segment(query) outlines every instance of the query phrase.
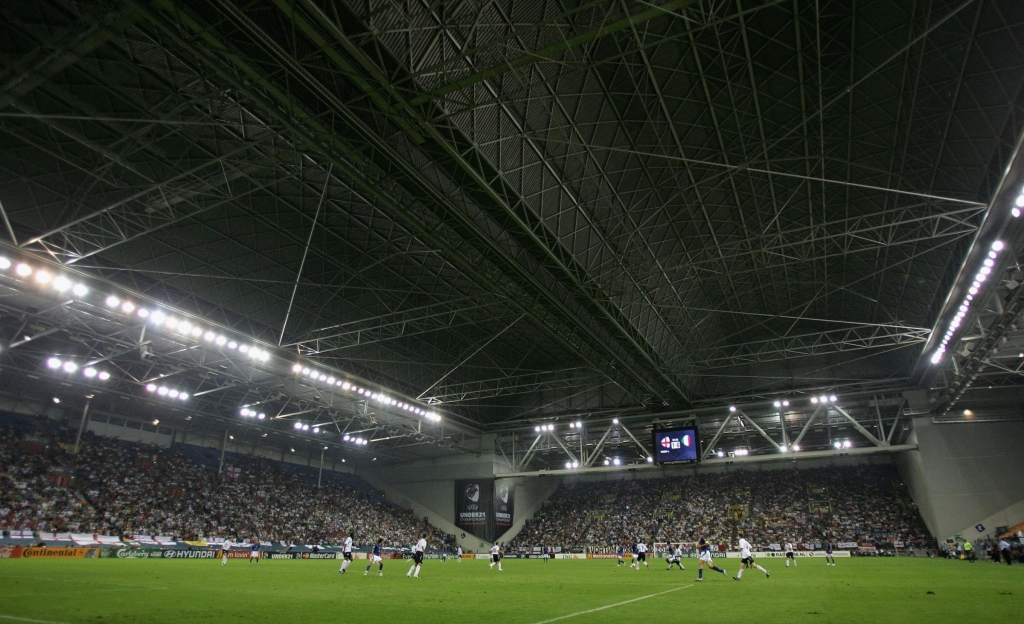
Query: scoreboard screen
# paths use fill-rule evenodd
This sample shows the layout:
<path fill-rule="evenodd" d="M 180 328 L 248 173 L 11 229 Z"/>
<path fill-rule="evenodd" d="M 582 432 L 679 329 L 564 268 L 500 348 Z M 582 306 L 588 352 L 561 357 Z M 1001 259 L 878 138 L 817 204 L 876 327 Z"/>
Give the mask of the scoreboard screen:
<path fill-rule="evenodd" d="M 699 460 L 699 444 L 696 429 L 692 427 L 686 428 L 658 430 L 653 431 L 653 441 L 654 455 L 656 463 L 695 462 Z"/>

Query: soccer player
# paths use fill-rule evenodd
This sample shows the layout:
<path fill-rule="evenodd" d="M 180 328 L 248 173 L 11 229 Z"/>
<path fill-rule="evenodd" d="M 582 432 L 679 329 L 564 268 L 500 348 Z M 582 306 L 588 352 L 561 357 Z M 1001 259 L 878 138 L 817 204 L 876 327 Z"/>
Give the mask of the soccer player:
<path fill-rule="evenodd" d="M 637 555 L 636 570 L 639 571 L 640 562 L 644 564 L 643 565 L 649 569 L 649 565 L 646 560 L 646 555 L 648 548 L 646 544 L 642 540 L 637 543 L 636 547 Z"/>
<path fill-rule="evenodd" d="M 741 551 L 741 566 L 734 580 L 740 581 L 743 573 L 745 569 L 754 568 L 765 573 L 766 578 L 770 578 L 769 572 L 755 562 L 751 552 L 751 544 L 744 538 L 740 538 L 739 543 L 739 547 Z"/>
<path fill-rule="evenodd" d="M 229 539 L 225 539 L 225 540 L 222 546 L 222 566 L 226 566 L 228 559 L 228 552 L 231 548 L 231 543 Z"/>
<path fill-rule="evenodd" d="M 426 537 L 426 533 L 423 533 L 413 549 L 413 566 L 408 570 L 407 577 L 418 578 L 423 561 L 425 551 L 427 546 Z"/>
<path fill-rule="evenodd" d="M 498 572 L 502 571 L 501 562 L 501 557 L 500 542 L 495 542 L 490 551 L 491 557 L 491 561 L 488 568 L 493 568 L 496 564 L 498 567 Z"/>
<path fill-rule="evenodd" d="M 825 556 L 827 565 L 835 566 L 835 559 L 833 553 L 833 545 L 831 542 L 827 542 L 824 544 Z"/>
<path fill-rule="evenodd" d="M 441 559 L 443 563 L 447 561 L 447 546 L 443 544 L 441 547 Z"/>
<path fill-rule="evenodd" d="M 379 538 L 373 548 L 370 558 L 370 562 L 367 566 L 364 572 L 364 576 L 367 576 L 372 567 L 375 563 L 379 565 L 379 569 L 378 576 L 382 576 L 383 565 L 382 550 L 383 538 Z"/>
<path fill-rule="evenodd" d="M 793 567 L 797 567 L 797 561 L 796 563 L 793 545 L 791 542 L 787 541 L 784 546 L 785 550 L 786 563 L 786 567 L 790 567 L 790 561 L 792 559 Z"/>
<path fill-rule="evenodd" d="M 345 574 L 347 569 L 352 563 L 353 559 L 352 550 L 353 544 L 354 530 L 350 530 L 349 536 L 345 540 L 343 544 L 343 561 L 338 573 Z"/>
<path fill-rule="evenodd" d="M 677 565 L 680 570 L 685 570 L 685 567 L 680 563 L 683 555 L 681 545 L 677 545 L 674 551 L 667 551 L 668 566 L 667 570 L 671 570 L 673 565 Z"/>
<path fill-rule="evenodd" d="M 544 546 L 542 549 L 542 558 L 546 564 L 549 557 L 548 547 Z"/>
<path fill-rule="evenodd" d="M 705 538 L 701 537 L 699 541 L 698 577 L 696 581 L 703 581 L 703 569 L 705 566 L 712 570 L 727 576 L 727 571 L 714 565 L 710 551 L 710 547 Z"/>
<path fill-rule="evenodd" d="M 456 551 L 457 560 L 460 564 L 461 563 L 463 554 L 461 546 L 457 546 Z"/>
<path fill-rule="evenodd" d="M 251 564 L 255 558 L 257 565 L 260 560 L 260 545 L 258 540 L 256 539 L 252 540 L 250 555 L 248 563 Z"/>
<path fill-rule="evenodd" d="M 624 564 L 624 557 L 625 547 L 620 543 L 617 551 L 618 559 L 617 566 L 620 566 Z"/>

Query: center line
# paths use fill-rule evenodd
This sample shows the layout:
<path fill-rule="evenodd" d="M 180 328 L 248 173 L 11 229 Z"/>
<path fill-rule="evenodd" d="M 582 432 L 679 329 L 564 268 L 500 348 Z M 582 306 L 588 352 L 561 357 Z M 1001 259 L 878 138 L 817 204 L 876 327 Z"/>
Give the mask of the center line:
<path fill-rule="evenodd" d="M 693 587 L 693 584 L 678 587 L 660 592 L 647 595 L 612 604 L 557 617 L 550 619 L 533 623 L 535 624 L 547 624 L 558 621 L 604 610 L 624 605 L 658 596 L 688 588 Z"/>
<path fill-rule="evenodd" d="M 66 623 L 53 621 L 34 619 L 0 614 L 0 620 L 7 620 L 12 621 L 32 623 L 39 624 L 64 624 Z"/>

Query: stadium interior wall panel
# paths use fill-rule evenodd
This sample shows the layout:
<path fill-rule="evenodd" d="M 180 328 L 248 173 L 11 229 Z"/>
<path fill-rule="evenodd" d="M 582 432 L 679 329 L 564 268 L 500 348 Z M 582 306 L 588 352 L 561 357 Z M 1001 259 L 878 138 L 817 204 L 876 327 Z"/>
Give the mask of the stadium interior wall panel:
<path fill-rule="evenodd" d="M 953 423 L 936 424 L 928 417 L 915 418 L 910 443 L 918 444 L 918 450 L 901 453 L 897 464 L 931 534 L 940 540 L 959 535 L 972 539 L 991 534 L 997 526 L 1010 526 L 1024 520 L 1024 480 L 1020 479 L 1024 471 L 1024 421 Z M 974 527 L 981 522 L 985 531 L 979 531 Z"/>

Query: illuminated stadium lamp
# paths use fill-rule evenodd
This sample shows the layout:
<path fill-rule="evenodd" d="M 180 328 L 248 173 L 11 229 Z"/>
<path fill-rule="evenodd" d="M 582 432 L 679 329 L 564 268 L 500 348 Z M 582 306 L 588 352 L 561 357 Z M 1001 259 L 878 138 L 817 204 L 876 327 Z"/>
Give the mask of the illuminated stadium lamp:
<path fill-rule="evenodd" d="M 837 402 L 837 396 L 833 395 L 832 394 L 829 398 L 829 401 L 833 403 Z"/>
<path fill-rule="evenodd" d="M 92 367 L 88 367 L 83 370 L 83 375 L 88 378 L 95 378 L 98 374 L 97 370 Z"/>
<path fill-rule="evenodd" d="M 90 290 L 82 284 L 78 283 L 72 287 L 72 292 L 75 296 L 80 298 L 86 296 Z"/>
<path fill-rule="evenodd" d="M 169 392 L 169 389 L 163 386 L 162 386 L 157 389 L 157 394 L 161 396 L 167 396 Z"/>
<path fill-rule="evenodd" d="M 227 343 L 227 347 L 231 349 L 235 349 L 238 347 L 238 343 L 234 341 L 230 341 Z"/>
<path fill-rule="evenodd" d="M 617 425 L 619 424 L 619 420 L 616 418 L 611 422 L 615 425 Z"/>
<path fill-rule="evenodd" d="M 570 462 L 566 462 L 565 467 L 567 469 L 571 469 L 572 467 L 572 463 Z"/>
<path fill-rule="evenodd" d="M 992 243 L 991 248 L 993 250 L 997 252 L 998 252 L 1004 249 L 1004 244 L 1001 240 L 997 240 Z"/>
<path fill-rule="evenodd" d="M 1024 208 L 1024 193 L 1023 193 L 1017 197 L 1015 202 L 1018 207 L 1020 207 Z"/>
<path fill-rule="evenodd" d="M 309 426 L 308 424 L 305 424 L 301 426 L 303 431 L 308 431 L 310 427 Z"/>
<path fill-rule="evenodd" d="M 0 270 L 6 270 L 10 268 L 12 264 L 10 260 L 4 256 L 0 256 Z"/>
<path fill-rule="evenodd" d="M 350 383 L 346 381 L 347 382 L 343 382 L 341 386 L 343 390 L 350 390 L 352 387 Z"/>
<path fill-rule="evenodd" d="M 294 428 L 297 430 L 301 430 L 302 428 L 302 424 L 301 422 L 297 422 L 294 424 Z"/>
<path fill-rule="evenodd" d="M 745 456 L 749 455 L 749 450 L 745 449 L 737 449 L 734 454 L 736 456 Z"/>
<path fill-rule="evenodd" d="M 223 346 L 226 344 L 227 340 L 223 335 L 218 335 L 215 340 L 215 344 L 219 346 Z"/>
<path fill-rule="evenodd" d="M 243 353 L 247 353 L 249 351 L 249 347 L 246 345 L 240 345 L 238 348 L 239 352 Z"/>
<path fill-rule="evenodd" d="M 99 380 L 104 381 L 109 380 L 110 378 L 110 373 L 109 373 L 105 371 L 101 371 L 98 375 Z"/>
<path fill-rule="evenodd" d="M 813 404 L 817 404 L 818 402 L 818 398 L 816 397 L 811 397 L 810 402 Z"/>
<path fill-rule="evenodd" d="M 146 318 L 150 316 L 150 313 L 148 309 L 144 308 L 139 308 L 137 312 L 137 315 L 142 318 Z"/>
<path fill-rule="evenodd" d="M 150 315 L 150 321 L 156 325 L 161 325 L 166 322 L 167 318 L 166 314 L 158 310 L 154 312 Z"/>
<path fill-rule="evenodd" d="M 540 428 L 539 426 L 535 426 L 535 432 L 540 432 Z"/>
<path fill-rule="evenodd" d="M 787 399 L 782 402 L 783 406 L 784 407 L 789 407 L 790 403 Z"/>
<path fill-rule="evenodd" d="M 150 392 L 154 392 L 157 388 L 155 384 L 151 383 L 150 383 L 146 385 L 146 390 Z"/>
<path fill-rule="evenodd" d="M 247 407 L 246 408 L 242 408 L 240 411 L 240 415 L 244 417 L 246 417 L 250 416 L 251 412 Z"/>
<path fill-rule="evenodd" d="M 44 270 L 40 270 L 36 272 L 35 277 L 36 281 L 41 284 L 47 284 L 52 281 L 53 277 L 50 273 Z"/>
<path fill-rule="evenodd" d="M 605 466 L 609 466 L 610 464 L 610 460 L 606 459 L 605 458 L 604 462 L 603 462 Z"/>
<path fill-rule="evenodd" d="M 581 421 L 577 421 L 576 423 L 576 427 L 578 428 L 582 428 L 583 424 Z"/>
<path fill-rule="evenodd" d="M 823 395 L 819 397 L 819 402 L 822 403 L 827 403 L 828 401 L 828 397 L 825 395 Z"/>
<path fill-rule="evenodd" d="M 78 365 L 73 362 L 64 362 L 62 368 L 65 372 L 69 373 L 73 373 L 78 370 Z"/>
<path fill-rule="evenodd" d="M 653 457 L 649 456 L 646 459 L 648 463 L 653 463 Z"/>
<path fill-rule="evenodd" d="M 573 461 L 572 464 L 572 468 L 575 469 L 579 467 L 579 465 L 578 461 Z"/>
<path fill-rule="evenodd" d="M 576 425 L 574 424 L 576 423 L 570 423 L 569 426 L 570 429 L 574 429 Z"/>
<path fill-rule="evenodd" d="M 842 443 L 838 441 L 837 440 L 834 444 L 834 446 L 837 450 L 838 449 L 842 448 Z"/>
<path fill-rule="evenodd" d="M 730 406 L 729 408 L 729 412 L 732 413 L 736 412 L 736 409 L 738 409 L 734 406 Z"/>
<path fill-rule="evenodd" d="M 265 413 L 260 412 L 257 416 L 257 419 L 262 420 L 266 418 L 266 417 Z"/>
<path fill-rule="evenodd" d="M 23 277 L 27 277 L 32 274 L 33 270 L 29 265 L 23 263 L 19 263 L 15 268 L 15 272 L 18 276 Z"/>
<path fill-rule="evenodd" d="M 129 302 L 124 302 L 121 306 L 121 310 L 126 313 L 132 313 L 136 307 L 133 303 Z"/>
<path fill-rule="evenodd" d="M 718 458 L 723 458 L 724 456 L 724 452 L 722 451 L 718 451 L 716 454 Z"/>
<path fill-rule="evenodd" d="M 312 433 L 317 434 L 319 434 L 320 430 L 319 427 L 315 427 L 312 429 Z"/>
<path fill-rule="evenodd" d="M 1021 210 L 1017 207 L 1013 207 L 1011 210 L 1011 214 L 1014 218 L 1018 218 L 1021 214 Z"/>
<path fill-rule="evenodd" d="M 781 408 L 782 406 L 781 402 L 779 401 L 774 401 L 773 406 L 776 408 Z"/>
<path fill-rule="evenodd" d="M 612 461 L 613 465 L 617 466 L 620 465 L 621 462 L 620 462 L 619 458 L 614 458 Z"/>
<path fill-rule="evenodd" d="M 178 398 L 179 392 L 175 389 L 169 389 L 168 394 L 169 398 Z"/>
<path fill-rule="evenodd" d="M 64 292 L 73 286 L 70 280 L 63 276 L 59 276 L 53 280 L 53 287 L 60 292 Z"/>
<path fill-rule="evenodd" d="M 166 327 L 173 330 L 178 327 L 180 321 L 173 317 L 169 317 L 166 322 Z"/>
<path fill-rule="evenodd" d="M 61 360 L 55 357 L 52 357 L 47 360 L 47 366 L 51 369 L 55 370 L 60 368 L 62 364 Z"/>
<path fill-rule="evenodd" d="M 848 449 L 852 447 L 852 443 L 848 440 L 847 440 L 843 442 L 843 448 L 847 448 Z"/>
<path fill-rule="evenodd" d="M 798 451 L 800 450 L 800 446 L 798 445 L 793 445 L 792 448 L 793 451 Z"/>
<path fill-rule="evenodd" d="M 206 331 L 203 335 L 203 339 L 207 342 L 212 342 L 215 340 L 216 336 L 213 332 L 209 331 Z"/>

